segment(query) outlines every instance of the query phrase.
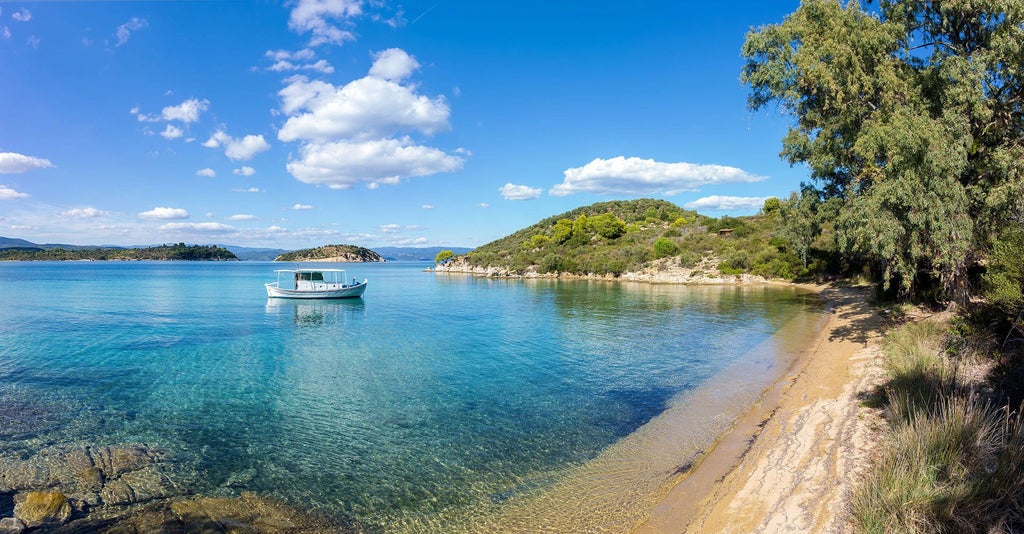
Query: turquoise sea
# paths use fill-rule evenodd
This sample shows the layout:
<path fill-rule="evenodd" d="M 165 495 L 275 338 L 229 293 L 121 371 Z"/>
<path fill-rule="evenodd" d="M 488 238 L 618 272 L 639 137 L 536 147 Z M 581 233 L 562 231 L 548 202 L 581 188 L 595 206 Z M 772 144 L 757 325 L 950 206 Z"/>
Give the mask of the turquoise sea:
<path fill-rule="evenodd" d="M 262 283 L 275 280 L 274 269 L 290 265 L 259 262 L 203 263 L 153 262 L 13 262 L 0 265 L 0 455 L 27 455 L 54 444 L 97 445 L 148 443 L 169 452 L 190 494 L 232 495 L 251 490 L 362 529 L 383 531 L 536 530 L 565 521 L 566 528 L 622 530 L 635 523 L 685 463 L 730 424 L 731 418 L 782 372 L 822 321 L 823 307 L 817 296 L 789 287 L 700 287 L 584 281 L 490 279 L 426 272 L 427 263 L 347 264 L 350 274 L 370 280 L 363 300 L 293 301 L 267 298 Z"/>

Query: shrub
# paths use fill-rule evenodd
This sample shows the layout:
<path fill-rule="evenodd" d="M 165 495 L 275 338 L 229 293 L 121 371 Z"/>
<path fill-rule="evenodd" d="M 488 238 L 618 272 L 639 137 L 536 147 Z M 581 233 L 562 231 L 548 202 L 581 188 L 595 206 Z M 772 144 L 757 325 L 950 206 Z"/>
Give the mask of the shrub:
<path fill-rule="evenodd" d="M 662 237 L 656 240 L 653 245 L 654 257 L 658 259 L 674 255 L 678 249 L 677 245 L 672 240 Z"/>

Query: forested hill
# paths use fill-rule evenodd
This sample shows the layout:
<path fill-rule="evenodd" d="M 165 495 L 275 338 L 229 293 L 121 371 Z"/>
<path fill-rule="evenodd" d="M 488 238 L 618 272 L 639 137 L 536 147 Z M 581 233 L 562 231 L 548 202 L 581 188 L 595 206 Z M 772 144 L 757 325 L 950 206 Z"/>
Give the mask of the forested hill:
<path fill-rule="evenodd" d="M 4 249 L 0 251 L 0 260 L 19 261 L 57 261 L 80 260 L 166 260 L 189 261 L 237 261 L 238 259 L 233 253 L 221 247 L 210 245 L 187 245 L 181 243 L 173 245 L 166 245 L 142 248 L 84 248 L 73 250 L 58 248 L 44 249 L 32 247 Z"/>
<path fill-rule="evenodd" d="M 723 274 L 751 273 L 768 277 L 792 279 L 823 268 L 821 263 L 808 263 L 808 258 L 783 235 L 788 235 L 780 213 L 790 203 L 773 198 L 768 201 L 762 214 L 757 216 L 711 218 L 663 200 L 646 199 L 601 202 L 541 220 L 506 237 L 484 245 L 455 260 L 468 262 L 472 267 L 494 267 L 517 273 L 621 274 L 627 272 L 637 272 L 652 265 L 653 260 L 674 263 L 685 269 L 711 265 Z"/>
<path fill-rule="evenodd" d="M 387 260 L 372 250 L 358 246 L 341 244 L 343 245 L 327 245 L 315 248 L 299 250 L 282 254 L 276 257 L 274 261 L 305 262 L 383 262 Z"/>

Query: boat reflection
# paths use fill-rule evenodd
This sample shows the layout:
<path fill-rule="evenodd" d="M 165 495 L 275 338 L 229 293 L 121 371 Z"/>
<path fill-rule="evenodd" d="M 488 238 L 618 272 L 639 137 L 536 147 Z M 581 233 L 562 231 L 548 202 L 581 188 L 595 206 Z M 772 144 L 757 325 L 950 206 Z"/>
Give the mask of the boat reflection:
<path fill-rule="evenodd" d="M 350 325 L 354 318 L 363 314 L 365 310 L 364 301 L 360 299 L 314 300 L 298 300 L 267 298 L 266 313 L 283 318 L 291 316 L 297 326 Z"/>

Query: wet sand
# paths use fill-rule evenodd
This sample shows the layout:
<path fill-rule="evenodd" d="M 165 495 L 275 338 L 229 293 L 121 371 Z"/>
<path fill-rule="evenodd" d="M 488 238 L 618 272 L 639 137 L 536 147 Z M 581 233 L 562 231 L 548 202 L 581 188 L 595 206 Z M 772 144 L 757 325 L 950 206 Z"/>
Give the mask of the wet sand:
<path fill-rule="evenodd" d="M 864 469 L 881 424 L 876 412 L 863 406 L 862 398 L 882 381 L 877 340 L 884 320 L 867 303 L 867 288 L 818 288 L 830 305 L 832 313 L 811 348 L 794 365 L 791 372 L 772 387 L 736 423 L 651 512 L 646 521 L 632 531 L 637 533 L 686 532 L 845 532 L 850 492 Z"/>

